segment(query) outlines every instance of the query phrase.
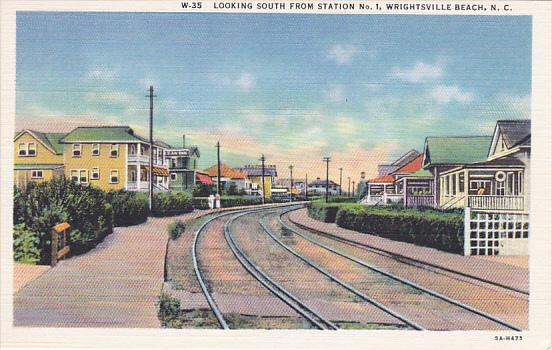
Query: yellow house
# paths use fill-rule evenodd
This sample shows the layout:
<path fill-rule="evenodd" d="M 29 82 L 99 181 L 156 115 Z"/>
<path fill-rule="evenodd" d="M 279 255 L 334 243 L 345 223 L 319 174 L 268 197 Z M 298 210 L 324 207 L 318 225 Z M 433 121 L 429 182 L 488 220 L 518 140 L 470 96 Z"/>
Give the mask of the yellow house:
<path fill-rule="evenodd" d="M 265 175 L 264 188 L 263 194 L 264 193 L 265 194 L 265 198 L 271 198 L 272 180 L 272 176 L 270 175 Z M 262 175 L 258 176 L 251 176 L 250 174 L 249 179 L 250 180 L 252 185 L 252 189 L 261 189 L 262 187 Z"/>
<path fill-rule="evenodd" d="M 59 143 L 60 139 L 66 134 L 60 133 L 46 133 L 25 129 L 16 134 L 14 140 L 14 182 L 17 187 L 25 187 L 29 181 L 47 181 L 57 176 L 63 176 L 64 172 L 64 166 L 63 145 Z"/>
<path fill-rule="evenodd" d="M 154 143 L 153 152 L 150 152 L 150 147 L 146 139 L 138 135 L 128 126 L 103 126 L 101 127 L 78 127 L 72 131 L 60 140 L 64 148 L 63 154 L 65 167 L 65 176 L 76 183 L 93 185 L 107 191 L 112 190 L 124 189 L 132 191 L 149 191 L 149 180 L 153 177 L 153 183 L 154 191 L 168 191 L 168 160 L 165 155 L 169 145 L 159 142 Z M 149 168 L 150 155 L 153 159 L 153 176 Z"/>

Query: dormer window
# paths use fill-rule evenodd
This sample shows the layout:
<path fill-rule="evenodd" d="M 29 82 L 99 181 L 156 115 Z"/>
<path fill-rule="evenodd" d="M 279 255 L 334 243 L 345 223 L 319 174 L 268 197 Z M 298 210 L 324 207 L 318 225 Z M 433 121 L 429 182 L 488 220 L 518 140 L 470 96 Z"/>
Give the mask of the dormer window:
<path fill-rule="evenodd" d="M 117 144 L 111 144 L 110 149 L 110 156 L 114 158 L 118 157 L 119 153 L 119 145 Z"/>
<path fill-rule="evenodd" d="M 100 144 L 93 144 L 92 147 L 92 155 L 95 156 L 99 156 L 100 154 Z"/>
<path fill-rule="evenodd" d="M 72 147 L 72 156 L 75 157 L 81 157 L 82 151 L 82 145 L 80 144 L 73 144 Z"/>

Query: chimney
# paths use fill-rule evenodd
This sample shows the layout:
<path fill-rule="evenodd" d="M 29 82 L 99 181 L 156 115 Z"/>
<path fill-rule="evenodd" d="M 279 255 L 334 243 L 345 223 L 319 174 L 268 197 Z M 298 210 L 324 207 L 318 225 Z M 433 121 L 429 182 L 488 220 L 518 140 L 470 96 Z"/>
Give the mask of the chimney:
<path fill-rule="evenodd" d="M 316 180 L 320 180 L 320 177 L 317 177 Z"/>
<path fill-rule="evenodd" d="M 182 135 L 183 143 L 183 148 L 187 147 L 186 146 L 186 135 L 184 134 Z"/>

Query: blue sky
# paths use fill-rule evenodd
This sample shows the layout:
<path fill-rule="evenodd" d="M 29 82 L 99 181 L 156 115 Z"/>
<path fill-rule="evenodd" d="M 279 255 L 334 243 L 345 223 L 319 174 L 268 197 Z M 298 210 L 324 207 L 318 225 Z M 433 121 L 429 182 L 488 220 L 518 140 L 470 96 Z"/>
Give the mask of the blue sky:
<path fill-rule="evenodd" d="M 77 13 L 26 13 L 17 15 L 17 93 L 16 128 L 28 127 L 40 130 L 66 130 L 78 125 L 125 124 L 146 135 L 148 112 L 147 88 L 153 83 L 158 96 L 155 101 L 155 137 L 179 145 L 183 133 L 191 143 L 198 144 L 202 153 L 201 166 L 206 168 L 215 162 L 215 141 L 221 140 L 223 161 L 235 166 L 256 162 L 262 152 L 280 168 L 280 176 L 287 176 L 287 165 L 294 164 L 297 176 L 323 176 L 321 156 L 332 156 L 332 177 L 336 176 L 338 167 L 344 167 L 344 175 L 357 179 L 362 170 L 373 176 L 378 163 L 389 161 L 412 148 L 421 149 L 426 135 L 490 135 L 497 119 L 528 118 L 530 111 L 531 76 L 531 17 L 481 16 L 291 15 Z"/>

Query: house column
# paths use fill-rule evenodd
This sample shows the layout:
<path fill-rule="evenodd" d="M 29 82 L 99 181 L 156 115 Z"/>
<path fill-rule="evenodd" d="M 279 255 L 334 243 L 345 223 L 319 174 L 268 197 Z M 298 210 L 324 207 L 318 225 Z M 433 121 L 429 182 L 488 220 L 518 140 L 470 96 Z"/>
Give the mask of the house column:
<path fill-rule="evenodd" d="M 406 207 L 407 207 L 407 179 L 405 176 L 403 179 L 403 206 Z"/>
<path fill-rule="evenodd" d="M 137 177 L 136 182 L 138 192 L 140 190 L 141 180 L 141 165 L 139 161 L 136 167 L 137 167 Z"/>

